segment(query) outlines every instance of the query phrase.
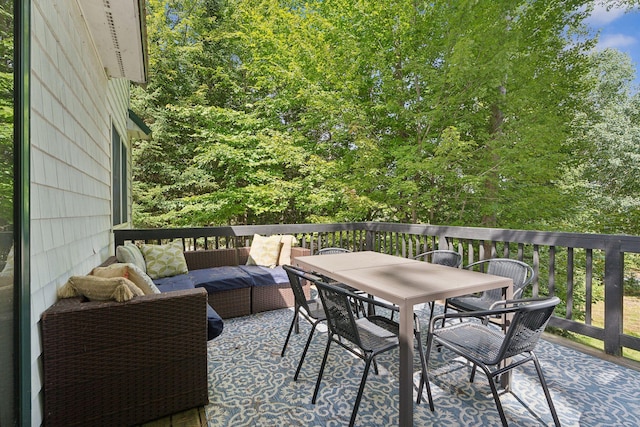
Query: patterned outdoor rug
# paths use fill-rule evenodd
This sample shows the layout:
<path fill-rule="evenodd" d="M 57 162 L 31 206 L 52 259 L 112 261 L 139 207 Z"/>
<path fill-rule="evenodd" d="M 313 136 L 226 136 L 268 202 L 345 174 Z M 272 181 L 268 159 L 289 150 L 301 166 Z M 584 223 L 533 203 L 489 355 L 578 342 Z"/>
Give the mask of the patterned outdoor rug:
<path fill-rule="evenodd" d="M 310 347 L 298 381 L 293 381 L 295 370 L 310 328 L 308 322 L 301 320 L 301 334 L 292 336 L 284 358 L 280 354 L 293 313 L 291 308 L 226 320 L 224 334 L 209 343 L 209 404 L 206 409 L 209 426 L 343 426 L 348 424 L 365 363 L 337 345 L 332 345 L 317 403 L 311 404 L 313 390 L 327 339 L 326 328 L 321 324 Z M 565 347 L 541 341 L 537 350 L 562 426 L 640 426 L 640 373 L 584 354 Z M 448 351 L 433 352 L 430 359 L 430 370 L 435 412 L 431 412 L 426 401 L 414 405 L 414 426 L 498 426 L 500 421 L 486 377 L 479 371 L 473 384 L 469 382 L 470 368 Z M 370 371 L 356 421 L 357 426 L 393 426 L 398 424 L 398 354 L 396 350 L 378 356 L 379 376 Z M 554 425 L 532 363 L 523 367 L 514 369 L 513 385 L 514 393 L 502 394 L 501 399 L 510 426 Z M 416 307 L 426 337 L 428 307 Z M 414 364 L 414 397 L 419 383 L 420 364 L 416 353 Z"/>

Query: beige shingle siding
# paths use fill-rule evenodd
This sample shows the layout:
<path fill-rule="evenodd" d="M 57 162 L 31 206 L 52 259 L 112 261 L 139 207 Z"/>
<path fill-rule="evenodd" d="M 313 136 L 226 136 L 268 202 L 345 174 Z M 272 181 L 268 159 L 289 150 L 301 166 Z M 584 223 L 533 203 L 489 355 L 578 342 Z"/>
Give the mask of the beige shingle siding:
<path fill-rule="evenodd" d="M 38 322 L 43 311 L 56 301 L 56 288 L 62 285 L 70 275 L 85 274 L 113 252 L 111 226 L 111 130 L 112 122 L 125 142 L 129 87 L 129 81 L 107 78 L 75 0 L 32 0 L 31 136 L 31 246 L 32 350 L 32 424 L 39 426 L 43 420 L 40 395 L 42 382 L 39 360 L 41 354 Z"/>

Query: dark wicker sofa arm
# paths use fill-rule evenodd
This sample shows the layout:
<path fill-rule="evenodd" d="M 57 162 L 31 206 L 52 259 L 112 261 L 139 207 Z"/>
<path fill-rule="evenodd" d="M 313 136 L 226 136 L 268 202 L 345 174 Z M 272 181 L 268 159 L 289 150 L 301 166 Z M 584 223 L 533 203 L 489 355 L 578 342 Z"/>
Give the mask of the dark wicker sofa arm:
<path fill-rule="evenodd" d="M 43 352 L 45 425 L 128 425 L 141 423 L 208 403 L 207 384 L 207 330 L 206 315 L 207 295 L 205 289 L 191 289 L 137 297 L 127 302 L 91 302 L 76 298 L 60 300 L 43 314 L 41 323 Z"/>

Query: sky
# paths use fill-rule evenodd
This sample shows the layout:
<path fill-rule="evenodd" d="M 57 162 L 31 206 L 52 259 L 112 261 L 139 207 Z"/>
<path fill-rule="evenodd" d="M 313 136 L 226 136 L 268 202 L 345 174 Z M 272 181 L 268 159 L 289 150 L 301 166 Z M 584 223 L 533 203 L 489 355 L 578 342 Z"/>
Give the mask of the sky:
<path fill-rule="evenodd" d="M 587 22 L 595 30 L 601 30 L 599 41 L 597 48 L 602 49 L 609 47 L 617 49 L 630 55 L 632 60 L 636 67 L 636 77 L 635 84 L 640 86 L 640 74 L 638 69 L 640 68 L 640 10 L 625 13 L 624 9 L 615 9 L 608 11 L 602 6 L 597 6 Z"/>

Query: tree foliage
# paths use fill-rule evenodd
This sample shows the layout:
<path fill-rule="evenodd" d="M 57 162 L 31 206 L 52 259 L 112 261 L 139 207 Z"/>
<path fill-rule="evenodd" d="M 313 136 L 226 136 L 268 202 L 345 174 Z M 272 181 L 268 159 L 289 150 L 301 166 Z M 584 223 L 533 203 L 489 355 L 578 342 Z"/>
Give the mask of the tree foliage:
<path fill-rule="evenodd" d="M 428 2 L 398 0 L 393 2 L 329 0 L 147 0 L 151 78 L 147 87 L 134 89 L 134 106 L 150 123 L 155 139 L 135 143 L 135 225 L 146 226 L 380 220 L 475 226 L 548 229 L 564 225 L 580 211 L 585 195 L 596 197 L 583 183 L 614 172 L 612 162 L 587 170 L 584 160 L 607 150 L 608 159 L 621 154 L 608 145 L 593 146 L 594 112 L 603 106 L 593 102 L 594 93 L 611 91 L 595 89 L 592 52 L 595 41 L 581 26 L 590 9 L 581 1 L 541 2 L 498 0 L 489 2 L 436 0 Z M 582 185 L 568 185 L 567 178 Z"/>
<path fill-rule="evenodd" d="M 12 224 L 13 208 L 13 111 L 14 106 L 13 99 L 13 0 L 0 0 L 0 230 Z"/>
<path fill-rule="evenodd" d="M 586 142 L 582 161 L 567 180 L 573 183 L 575 193 L 580 194 L 582 219 L 579 223 L 583 230 L 597 232 L 638 234 L 640 217 L 640 185 L 637 178 L 640 174 L 640 96 L 632 85 L 635 75 L 635 69 L 629 56 L 611 48 L 592 55 L 592 79 L 596 83 L 589 97 L 594 113 L 589 116 L 579 116 L 584 133 L 579 136 Z"/>

